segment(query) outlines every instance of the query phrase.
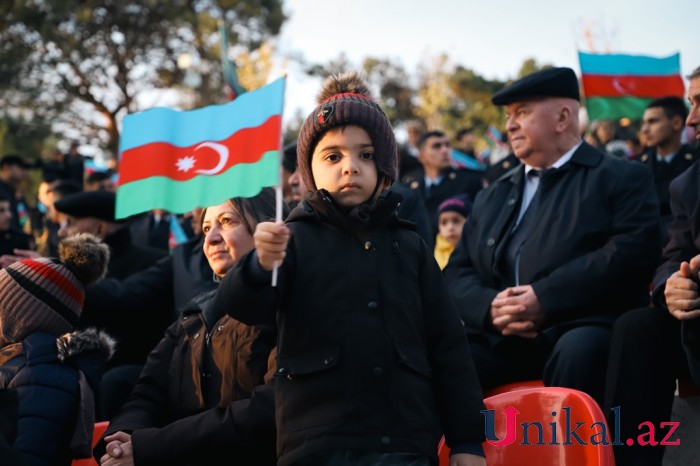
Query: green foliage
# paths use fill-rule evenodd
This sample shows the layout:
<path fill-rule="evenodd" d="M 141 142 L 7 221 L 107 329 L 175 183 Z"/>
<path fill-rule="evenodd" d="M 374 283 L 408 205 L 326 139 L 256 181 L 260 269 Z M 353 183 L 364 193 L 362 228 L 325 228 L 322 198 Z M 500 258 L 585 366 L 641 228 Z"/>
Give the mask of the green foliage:
<path fill-rule="evenodd" d="M 124 114 L 140 110 L 138 97 L 144 93 L 181 87 L 185 75 L 194 71 L 199 74 L 198 87 L 192 91 L 196 107 L 225 101 L 218 45 L 218 21 L 223 18 L 230 27 L 229 36 L 239 51 L 256 49 L 267 39 L 278 34 L 285 19 L 280 0 L 62 0 L 44 1 L 16 0 L 2 3 L 0 12 L 0 117 L 9 107 L 31 113 L 33 122 L 51 122 L 55 131 L 83 141 L 99 139 L 108 151 L 116 154 L 118 146 L 118 121 Z M 178 56 L 191 55 L 193 67 L 187 70 L 177 67 Z"/>

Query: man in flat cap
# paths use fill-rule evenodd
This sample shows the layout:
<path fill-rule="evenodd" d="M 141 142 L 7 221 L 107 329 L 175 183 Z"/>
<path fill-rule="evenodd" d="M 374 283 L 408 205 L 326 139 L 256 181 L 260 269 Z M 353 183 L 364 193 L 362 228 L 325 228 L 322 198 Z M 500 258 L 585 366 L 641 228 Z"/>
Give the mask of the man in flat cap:
<path fill-rule="evenodd" d="M 474 360 L 484 391 L 502 384 L 532 379 L 543 380 L 546 386 L 562 386 L 583 390 L 602 403 L 606 363 L 612 323 L 621 312 L 648 303 L 648 284 L 660 254 L 658 201 L 650 172 L 639 164 L 604 154 L 581 140 L 579 129 L 579 86 L 574 71 L 568 68 L 550 68 L 528 75 L 493 95 L 492 103 L 506 108 L 506 130 L 514 153 L 522 163 L 479 192 L 461 240 L 444 271 L 469 336 Z"/>
<path fill-rule="evenodd" d="M 110 387 L 101 384 L 99 406 L 123 403 L 122 390 L 130 391 L 134 374 L 139 374 L 148 354 L 158 342 L 173 317 L 169 308 L 154 308 L 146 313 L 142 312 L 136 317 L 126 309 L 115 312 L 105 311 L 109 306 L 110 290 L 100 283 L 86 290 L 85 306 L 79 322 L 80 328 L 95 327 L 106 329 L 118 342 L 117 349 L 107 368 L 110 372 L 117 371 Z M 54 208 L 68 218 L 59 231 L 61 237 L 81 232 L 91 233 L 101 238 L 110 248 L 110 259 L 106 278 L 124 279 L 154 264 L 169 254 L 165 250 L 133 244 L 129 227 L 129 219 L 115 220 L 116 193 L 108 191 L 83 191 L 62 197 L 54 203 Z"/>
<path fill-rule="evenodd" d="M 135 272 L 142 270 L 154 263 L 168 253 L 157 248 L 137 246 L 133 244 L 127 221 L 115 220 L 116 193 L 107 191 L 85 191 L 66 196 L 54 203 L 54 209 L 67 215 L 67 221 L 58 232 L 61 237 L 81 232 L 92 233 L 99 237 L 110 247 L 111 255 L 107 276 L 123 279 Z"/>

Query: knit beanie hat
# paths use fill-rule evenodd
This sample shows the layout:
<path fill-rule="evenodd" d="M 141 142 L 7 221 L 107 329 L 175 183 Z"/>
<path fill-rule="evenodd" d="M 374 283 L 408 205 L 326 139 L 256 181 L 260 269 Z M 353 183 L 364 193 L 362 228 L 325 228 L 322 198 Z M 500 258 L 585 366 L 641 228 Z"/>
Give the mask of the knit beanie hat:
<path fill-rule="evenodd" d="M 438 218 L 444 212 L 452 211 L 460 214 L 466 218 L 468 218 L 472 207 L 472 203 L 468 195 L 464 194 L 465 195 L 458 195 L 447 199 L 439 204 L 437 212 Z"/>
<path fill-rule="evenodd" d="M 0 271 L 0 348 L 20 341 L 35 332 L 44 332 L 59 335 L 73 331 L 78 323 L 85 298 L 85 287 L 99 281 L 106 274 L 109 257 L 109 248 L 93 235 L 82 233 L 63 239 L 59 244 L 59 258 L 26 259 L 15 263 Z"/>
<path fill-rule="evenodd" d="M 365 129 L 373 142 L 378 173 L 393 181 L 398 177 L 398 162 L 397 145 L 391 124 L 379 105 L 372 98 L 368 88 L 358 73 L 351 72 L 327 78 L 317 99 L 318 105 L 306 119 L 298 135 L 297 148 L 298 169 L 307 188 L 312 191 L 317 190 L 311 169 L 312 154 L 318 142 L 329 129 L 341 126 L 356 125 Z"/>

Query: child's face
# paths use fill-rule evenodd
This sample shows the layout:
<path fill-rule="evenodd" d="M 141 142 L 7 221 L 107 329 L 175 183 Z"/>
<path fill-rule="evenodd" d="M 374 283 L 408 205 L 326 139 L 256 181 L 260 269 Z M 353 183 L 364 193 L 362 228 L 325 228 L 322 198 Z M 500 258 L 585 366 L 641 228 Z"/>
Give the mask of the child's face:
<path fill-rule="evenodd" d="M 378 174 L 375 159 L 375 151 L 371 138 L 365 130 L 358 126 L 351 126 L 333 128 L 326 132 L 316 146 L 312 156 L 311 169 L 317 189 L 326 189 L 342 207 L 352 207 L 368 201 L 375 189 L 378 178 Z M 374 197 L 378 197 L 382 190 L 388 188 L 390 184 L 390 180 L 384 180 L 382 185 Z"/>
<path fill-rule="evenodd" d="M 453 211 L 447 211 L 440 214 L 439 221 L 439 232 L 441 236 L 451 244 L 456 245 L 460 238 L 462 233 L 463 227 L 466 222 L 466 218 L 462 215 Z"/>

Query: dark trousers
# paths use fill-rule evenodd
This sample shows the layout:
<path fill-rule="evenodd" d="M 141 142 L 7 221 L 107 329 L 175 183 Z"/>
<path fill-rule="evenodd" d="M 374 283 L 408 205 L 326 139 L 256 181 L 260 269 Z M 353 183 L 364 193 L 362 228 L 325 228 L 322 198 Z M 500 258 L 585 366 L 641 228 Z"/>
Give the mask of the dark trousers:
<path fill-rule="evenodd" d="M 655 436 L 658 442 L 660 422 L 670 421 L 677 378 L 687 377 L 688 372 L 687 365 L 680 343 L 680 323 L 665 310 L 659 308 L 647 307 L 630 311 L 621 316 L 614 324 L 606 384 L 604 406 L 610 423 L 614 422 L 612 408 L 619 406 L 620 438 L 623 443 L 630 438 L 635 439 L 649 429 L 638 430 L 638 426 L 645 421 L 651 421 L 658 432 Z M 660 444 L 656 446 L 614 446 L 616 466 L 627 466 L 662 465 L 664 449 Z M 667 429 L 662 429 L 662 439 Z"/>
<path fill-rule="evenodd" d="M 494 345 L 476 335 L 468 334 L 473 359 L 484 391 L 506 383 L 535 379 L 542 380 L 546 386 L 557 386 L 577 389 L 590 395 L 602 406 L 607 360 L 611 329 L 599 326 L 582 326 L 563 330 L 549 329 L 535 339 L 516 337 L 504 337 Z"/>

